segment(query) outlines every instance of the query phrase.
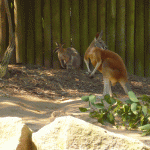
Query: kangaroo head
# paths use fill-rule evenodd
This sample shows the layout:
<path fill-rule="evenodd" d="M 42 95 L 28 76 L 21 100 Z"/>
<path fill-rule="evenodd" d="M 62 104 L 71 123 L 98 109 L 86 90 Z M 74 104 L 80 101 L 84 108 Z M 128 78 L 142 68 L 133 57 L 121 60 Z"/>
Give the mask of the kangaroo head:
<path fill-rule="evenodd" d="M 55 53 L 60 51 L 64 49 L 63 48 L 64 42 L 63 44 L 59 44 L 56 42 L 55 42 L 57 47 L 56 47 L 54 51 Z"/>
<path fill-rule="evenodd" d="M 98 47 L 104 49 L 108 49 L 107 46 L 102 39 L 103 31 L 100 32 L 102 33 L 98 33 L 96 34 L 95 43 L 95 47 Z"/>

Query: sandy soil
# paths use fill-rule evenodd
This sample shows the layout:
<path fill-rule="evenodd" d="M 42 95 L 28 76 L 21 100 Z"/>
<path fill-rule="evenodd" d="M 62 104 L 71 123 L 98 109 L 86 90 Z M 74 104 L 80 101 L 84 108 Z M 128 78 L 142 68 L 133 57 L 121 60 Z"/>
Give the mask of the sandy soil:
<path fill-rule="evenodd" d="M 57 117 L 61 116 L 70 115 L 84 120 L 114 132 L 126 135 L 140 140 L 150 146 L 150 136 L 141 137 L 140 131 L 136 130 L 128 130 L 121 127 L 118 130 L 110 124 L 102 125 L 98 123 L 96 119 L 90 118 L 87 113 L 82 113 L 79 111 L 79 107 L 86 107 L 87 103 L 81 101 L 81 96 L 93 94 L 99 97 L 103 96 L 102 95 L 103 87 L 102 74 L 97 73 L 93 79 L 89 79 L 88 75 L 87 75 L 85 70 L 72 71 L 68 71 L 64 69 L 55 70 L 51 69 L 47 69 L 36 66 L 27 66 L 13 65 L 9 65 L 9 76 L 6 77 L 0 80 L 0 116 L 3 117 L 10 116 L 17 117 L 21 117 L 25 122 L 34 132 L 38 130 L 45 125 L 53 121 Z M 150 78 L 138 77 L 133 75 L 129 75 L 129 81 L 133 90 L 137 96 L 144 94 L 150 95 Z M 118 84 L 112 88 L 112 91 L 117 94 L 119 98 L 123 100 L 127 98 L 121 86 Z"/>

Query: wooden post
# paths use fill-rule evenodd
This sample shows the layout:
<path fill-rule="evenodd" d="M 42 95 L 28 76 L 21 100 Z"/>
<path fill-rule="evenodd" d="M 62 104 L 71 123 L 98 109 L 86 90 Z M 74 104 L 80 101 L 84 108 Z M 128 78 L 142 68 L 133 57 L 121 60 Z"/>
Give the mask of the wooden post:
<path fill-rule="evenodd" d="M 34 4 L 35 4 L 34 0 L 28 0 L 24 3 L 26 3 L 26 43 L 27 47 L 26 45 L 27 57 L 27 62 L 28 64 L 32 64 L 32 66 L 35 62 L 35 46 L 34 41 L 35 43 L 35 8 Z"/>
<path fill-rule="evenodd" d="M 43 40 L 42 25 L 42 17 L 41 12 L 42 14 L 41 9 L 41 0 L 36 0 L 35 3 L 35 63 L 42 66 L 43 64 L 43 48 L 42 44 Z"/>
<path fill-rule="evenodd" d="M 14 9 L 15 7 L 14 11 L 15 25 L 15 34 L 16 50 L 16 63 L 25 63 L 26 61 L 25 45 L 25 11 L 24 13 L 25 7 L 24 7 L 25 5 L 21 5 L 21 0 L 14 0 Z M 24 2 L 22 3 L 24 4 Z"/>
<path fill-rule="evenodd" d="M 1 0 L 0 3 L 0 61 L 2 61 L 3 56 L 6 49 L 6 16 L 5 5 L 3 0 Z"/>
<path fill-rule="evenodd" d="M 116 0 L 110 0 L 112 1 L 108 1 L 106 2 L 107 8 L 107 16 L 106 23 L 107 21 L 106 26 L 106 38 L 108 49 L 115 52 L 115 41 L 116 25 Z"/>
<path fill-rule="evenodd" d="M 135 74 L 139 76 L 144 76 L 144 1 L 136 0 L 135 3 L 135 18 L 136 16 L 135 21 Z"/>
<path fill-rule="evenodd" d="M 116 10 L 116 43 L 115 41 L 116 45 L 116 51 L 121 57 L 124 61 L 125 63 L 125 0 L 117 0 L 116 7 L 117 5 Z"/>
<path fill-rule="evenodd" d="M 92 42 L 97 32 L 97 0 L 89 0 L 89 44 Z"/>
<path fill-rule="evenodd" d="M 98 30 L 100 33 L 102 29 L 103 31 L 103 37 L 102 38 L 105 42 L 106 44 L 106 35 L 105 37 L 106 31 L 105 32 L 106 28 L 106 21 L 105 23 L 106 17 L 106 0 L 98 0 L 98 4 L 96 5 L 98 5 L 97 10 L 98 8 L 97 12 L 98 10 Z"/>
<path fill-rule="evenodd" d="M 72 41 L 72 45 L 80 54 L 80 38 L 79 34 L 80 36 L 79 31 L 79 0 L 71 0 L 71 27 Z"/>
<path fill-rule="evenodd" d="M 135 23 L 135 0 L 127 0 L 126 3 L 127 8 L 126 11 L 126 66 L 129 73 L 134 74 L 134 37 L 135 31 L 134 33 Z"/>
<path fill-rule="evenodd" d="M 88 37 L 89 39 L 88 34 L 88 1 L 86 0 L 80 0 L 80 45 L 81 47 L 80 54 L 82 58 L 81 65 L 82 68 L 86 68 L 83 60 L 84 56 L 84 54 L 89 45 L 88 42 Z"/>
<path fill-rule="evenodd" d="M 145 24 L 145 39 L 144 37 L 145 41 L 144 39 L 145 45 L 145 75 L 146 77 L 150 77 L 150 0 L 145 0 L 145 22 L 144 20 Z"/>
<path fill-rule="evenodd" d="M 51 37 L 51 5 L 50 0 L 44 0 L 44 65 L 48 68 L 52 67 L 52 62 L 53 64 L 52 59 L 53 61 L 52 57 L 51 48 L 52 48 Z"/>
<path fill-rule="evenodd" d="M 51 14 L 52 18 L 52 52 L 56 47 L 55 42 L 56 42 L 60 43 L 61 41 L 61 30 L 60 15 L 60 0 L 51 0 L 51 4 L 52 16 Z M 53 68 L 57 69 L 60 68 L 60 65 L 57 54 L 54 54 L 53 57 Z"/>
<path fill-rule="evenodd" d="M 62 5 L 61 10 L 61 15 L 62 31 L 62 38 L 61 42 L 66 44 L 63 46 L 65 47 L 70 47 L 71 45 L 71 22 L 70 17 L 71 19 L 70 13 L 71 1 L 69 0 L 62 0 L 61 3 L 61 7 Z"/>

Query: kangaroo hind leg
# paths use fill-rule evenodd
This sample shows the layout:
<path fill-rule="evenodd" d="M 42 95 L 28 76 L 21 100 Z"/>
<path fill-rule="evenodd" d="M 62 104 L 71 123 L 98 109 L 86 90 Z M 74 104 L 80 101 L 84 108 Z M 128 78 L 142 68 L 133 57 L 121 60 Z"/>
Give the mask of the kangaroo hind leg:
<path fill-rule="evenodd" d="M 108 78 L 104 77 L 103 79 L 104 81 L 104 85 L 103 96 L 106 96 L 104 95 L 109 94 L 112 98 L 112 93 L 110 80 Z"/>

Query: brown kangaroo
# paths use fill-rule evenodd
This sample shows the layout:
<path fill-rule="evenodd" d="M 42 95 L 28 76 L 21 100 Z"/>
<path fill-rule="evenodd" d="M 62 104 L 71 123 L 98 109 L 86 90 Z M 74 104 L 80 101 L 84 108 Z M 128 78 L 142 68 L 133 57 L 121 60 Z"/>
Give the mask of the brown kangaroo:
<path fill-rule="evenodd" d="M 62 67 L 65 68 L 67 67 L 67 69 L 76 69 L 80 67 L 80 57 L 79 53 L 75 50 L 76 49 L 72 47 L 64 48 L 63 47 L 64 44 L 58 44 L 56 41 L 56 46 L 57 46 L 55 50 L 53 51 L 58 53 L 58 58 Z"/>
<path fill-rule="evenodd" d="M 87 66 L 88 71 L 90 74 L 90 76 L 93 76 L 97 69 L 99 71 L 103 74 L 104 86 L 103 96 L 104 95 L 108 94 L 112 97 L 111 84 L 114 86 L 118 81 L 120 83 L 124 90 L 127 95 L 129 91 L 132 91 L 128 82 L 127 73 L 127 71 L 124 63 L 121 57 L 116 53 L 109 50 L 104 50 L 103 48 L 95 47 L 94 44 L 96 43 L 100 44 L 99 43 L 95 37 L 94 39 L 90 45 L 85 53 L 84 60 Z M 91 72 L 89 66 L 88 67 L 89 60 L 90 59 L 93 66 L 95 67 L 92 73 L 89 72 Z"/>
<path fill-rule="evenodd" d="M 91 71 L 89 67 L 89 58 L 85 56 L 87 56 L 90 52 L 91 54 L 91 52 L 94 47 L 98 47 L 104 50 L 108 49 L 107 48 L 107 47 L 103 40 L 102 39 L 103 31 L 100 32 L 102 33 L 97 33 L 95 38 L 94 39 L 91 43 L 89 47 L 87 49 L 84 56 L 84 60 L 88 70 L 89 75 L 91 72 Z M 96 71 L 96 69 L 91 73 L 93 74 L 89 76 L 92 77 L 93 77 Z"/>

